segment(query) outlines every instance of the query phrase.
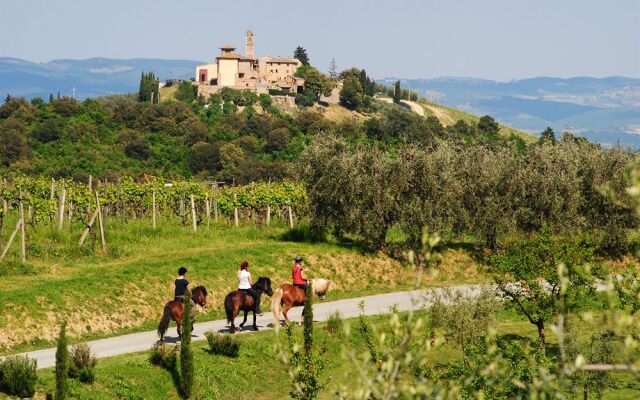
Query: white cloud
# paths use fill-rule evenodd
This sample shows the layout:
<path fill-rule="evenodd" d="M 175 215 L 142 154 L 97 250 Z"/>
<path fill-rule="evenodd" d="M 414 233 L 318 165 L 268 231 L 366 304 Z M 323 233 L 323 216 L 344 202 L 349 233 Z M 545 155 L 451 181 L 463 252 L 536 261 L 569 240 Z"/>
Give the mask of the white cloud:
<path fill-rule="evenodd" d="M 127 66 L 113 66 L 113 67 L 91 68 L 89 70 L 90 73 L 95 74 L 113 74 L 125 72 L 132 70 L 133 70 L 133 67 Z"/>

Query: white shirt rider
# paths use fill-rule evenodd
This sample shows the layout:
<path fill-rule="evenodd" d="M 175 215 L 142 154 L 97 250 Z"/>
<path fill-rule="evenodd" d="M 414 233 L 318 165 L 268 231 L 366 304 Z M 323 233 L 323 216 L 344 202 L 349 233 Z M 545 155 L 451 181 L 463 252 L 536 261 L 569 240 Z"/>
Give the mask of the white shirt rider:
<path fill-rule="evenodd" d="M 250 289 L 251 287 L 251 274 L 246 270 L 240 270 L 238 273 L 238 278 L 239 282 L 238 289 Z"/>

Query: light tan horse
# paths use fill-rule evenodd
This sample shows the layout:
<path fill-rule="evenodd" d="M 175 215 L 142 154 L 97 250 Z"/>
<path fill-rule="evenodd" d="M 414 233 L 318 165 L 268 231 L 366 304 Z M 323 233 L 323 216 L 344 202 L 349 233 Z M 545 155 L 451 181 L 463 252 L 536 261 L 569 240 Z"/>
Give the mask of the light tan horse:
<path fill-rule="evenodd" d="M 280 312 L 282 311 L 286 324 L 290 324 L 287 313 L 292 307 L 304 305 L 306 298 L 306 294 L 303 289 L 294 286 L 290 284 L 284 284 L 275 291 L 272 300 L 271 306 L 275 319 L 275 328 L 278 329 L 280 325 Z M 316 278 L 309 281 L 312 286 L 313 294 L 318 296 L 323 301 L 327 292 L 328 292 L 331 281 L 326 279 Z M 285 305 L 283 309 L 281 308 L 283 303 Z M 301 316 L 300 322 L 302 322 L 302 318 Z"/>

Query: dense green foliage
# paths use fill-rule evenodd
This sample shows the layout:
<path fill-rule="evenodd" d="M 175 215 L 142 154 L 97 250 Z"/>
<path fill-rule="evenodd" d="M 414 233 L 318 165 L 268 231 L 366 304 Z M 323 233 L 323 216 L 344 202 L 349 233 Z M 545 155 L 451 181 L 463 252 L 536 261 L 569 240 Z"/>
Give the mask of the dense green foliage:
<path fill-rule="evenodd" d="M 625 170 L 635 163 L 635 155 L 622 149 L 602 150 L 598 147 L 580 141 L 568 140 L 555 144 L 535 144 L 527 146 L 512 138 L 502 139 L 495 132 L 496 126 L 488 116 L 479 122 L 474 136 L 455 136 L 449 133 L 446 141 L 441 139 L 447 131 L 453 133 L 456 127 L 445 130 L 422 120 L 409 120 L 396 129 L 398 119 L 370 121 L 367 125 L 372 135 L 397 134 L 406 143 L 388 149 L 377 146 L 351 145 L 342 138 L 329 135 L 318 137 L 305 154 L 304 178 L 310 202 L 313 224 L 316 229 L 357 234 L 366 246 L 373 249 L 384 248 L 388 230 L 398 226 L 407 237 L 409 247 L 417 248 L 423 230 L 442 233 L 446 237 L 460 238 L 470 234 L 481 244 L 494 251 L 510 236 L 539 231 L 546 226 L 554 234 L 574 234 L 588 231 L 599 253 L 617 256 L 629 252 L 630 246 L 626 230 L 639 226 L 633 203 L 625 192 Z M 397 136 L 381 137 L 387 143 L 399 142 Z M 615 201 L 604 189 L 617 194 Z"/>
<path fill-rule="evenodd" d="M 328 96 L 330 95 L 333 88 L 333 83 L 328 77 L 312 66 L 307 65 L 303 65 L 295 72 L 295 76 L 303 78 L 305 81 L 305 95 L 317 101 L 319 100 L 321 95 Z"/>
<path fill-rule="evenodd" d="M 278 180 L 295 175 L 295 161 L 319 129 L 341 130 L 341 125 L 324 119 L 319 113 L 311 111 L 303 112 L 294 118 L 280 112 L 272 105 L 269 96 L 229 90 L 208 99 L 195 100 L 194 86 L 184 81 L 184 101 L 169 101 L 156 104 L 138 102 L 133 96 L 114 96 L 80 102 L 69 98 L 55 99 L 50 103 L 30 103 L 22 99 L 12 98 L 0 107 L 0 173 L 17 172 L 57 177 L 67 177 L 86 181 L 89 174 L 97 178 L 113 179 L 124 174 L 138 177 L 145 173 L 171 178 L 182 177 L 211 177 L 228 182 L 243 183 L 260 180 Z M 330 93 L 332 85 L 326 77 L 318 75 L 314 86 L 308 86 L 314 102 L 321 93 Z M 313 85 L 315 73 L 312 68 L 307 79 Z M 262 113 L 257 113 L 253 107 L 260 107 Z M 245 108 L 242 112 L 236 112 L 240 106 Z"/>

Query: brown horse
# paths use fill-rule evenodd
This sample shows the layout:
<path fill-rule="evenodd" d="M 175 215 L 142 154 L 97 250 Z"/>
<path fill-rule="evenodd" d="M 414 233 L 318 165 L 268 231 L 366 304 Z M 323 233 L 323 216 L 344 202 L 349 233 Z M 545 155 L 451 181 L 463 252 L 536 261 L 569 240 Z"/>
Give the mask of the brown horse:
<path fill-rule="evenodd" d="M 275 328 L 278 329 L 280 325 L 279 315 L 281 310 L 281 306 L 284 302 L 284 309 L 282 309 L 282 313 L 285 319 L 286 324 L 290 324 L 287 313 L 292 307 L 304 305 L 306 298 L 306 294 L 304 290 L 289 284 L 283 284 L 274 294 L 271 304 L 275 319 Z M 314 294 L 318 296 L 323 301 L 329 289 L 330 281 L 326 279 L 312 279 L 310 282 Z"/>
<path fill-rule="evenodd" d="M 166 303 L 164 307 L 163 315 L 158 327 L 157 331 L 160 337 L 160 342 L 163 342 L 163 338 L 172 319 L 177 323 L 177 331 L 179 338 L 182 335 L 181 328 L 185 305 L 181 301 L 174 300 Z M 199 304 L 202 308 L 206 308 L 206 301 L 207 291 L 204 286 L 199 286 L 194 288 L 191 294 L 191 297 L 195 304 Z"/>
<path fill-rule="evenodd" d="M 254 309 L 254 302 L 252 296 L 240 290 L 230 292 L 225 298 L 224 305 L 228 323 L 230 323 L 230 333 L 236 333 L 236 328 L 234 322 L 240 310 L 244 311 L 244 317 L 243 321 L 239 326 L 242 330 L 247 320 L 248 312 L 253 311 L 253 324 L 252 329 L 257 332 L 256 315 Z M 266 277 L 259 277 L 256 283 L 252 285 L 252 288 L 258 292 L 260 296 L 264 293 L 272 297 L 273 293 L 270 278 Z"/>

